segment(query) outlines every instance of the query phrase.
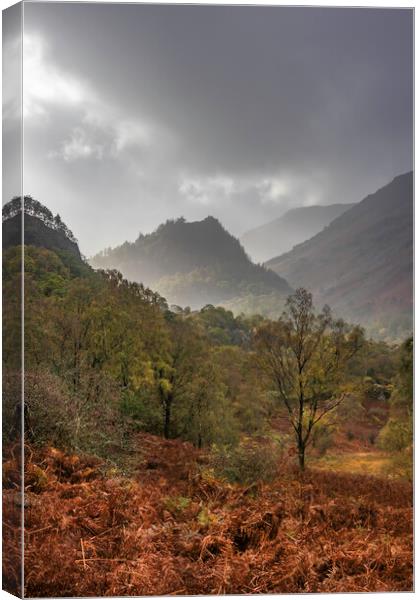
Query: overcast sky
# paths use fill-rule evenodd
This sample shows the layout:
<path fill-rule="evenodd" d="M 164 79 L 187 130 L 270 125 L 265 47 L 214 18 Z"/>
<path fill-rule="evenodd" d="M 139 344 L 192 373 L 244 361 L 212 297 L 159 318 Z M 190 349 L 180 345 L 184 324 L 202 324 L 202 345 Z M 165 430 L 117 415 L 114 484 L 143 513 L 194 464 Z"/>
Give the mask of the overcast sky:
<path fill-rule="evenodd" d="M 24 81 L 25 191 L 60 214 L 79 240 L 81 251 L 88 256 L 108 246 L 113 246 L 150 231 L 166 219 L 181 216 L 193 221 L 213 214 L 235 235 L 268 221 L 295 206 L 358 201 L 412 166 L 412 12 L 408 10 L 321 8 L 112 5 L 27 3 L 24 8 Z M 5 141 L 11 140 L 19 125 L 19 110 L 6 88 L 4 118 Z M 4 202 L 18 192 L 12 150 L 5 159 Z M 4 37 L 5 61 L 18 57 L 17 29 L 11 23 Z"/>

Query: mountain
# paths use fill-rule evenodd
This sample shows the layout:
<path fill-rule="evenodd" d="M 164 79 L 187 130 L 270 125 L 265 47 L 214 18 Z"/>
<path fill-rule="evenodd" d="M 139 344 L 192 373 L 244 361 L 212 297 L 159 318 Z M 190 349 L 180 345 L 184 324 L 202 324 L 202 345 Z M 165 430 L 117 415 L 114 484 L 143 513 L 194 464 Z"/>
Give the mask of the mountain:
<path fill-rule="evenodd" d="M 392 336 L 409 332 L 412 328 L 413 260 L 413 173 L 409 172 L 397 177 L 389 184 L 370 195 L 337 218 L 322 231 L 289 252 L 267 262 L 266 265 L 288 280 L 295 287 L 303 286 L 311 290 L 317 303 L 328 303 L 340 316 L 360 322 Z"/>
<path fill-rule="evenodd" d="M 216 218 L 210 217 L 198 222 L 186 222 L 183 218 L 160 225 L 155 232 L 147 235 L 140 235 L 134 243 L 127 242 L 114 249 L 108 249 L 92 258 L 90 262 L 94 268 L 115 268 L 122 272 L 126 278 L 144 283 L 161 293 L 172 303 L 198 308 L 206 304 L 217 304 L 251 296 L 262 296 L 275 294 L 284 297 L 292 292 L 287 282 L 272 271 L 262 266 L 253 264 L 247 256 L 239 241 L 227 232 Z"/>
<path fill-rule="evenodd" d="M 48 208 L 30 196 L 25 196 L 22 204 L 21 197 L 16 197 L 3 206 L 2 213 L 2 226 L 3 250 L 22 244 L 22 205 L 24 213 L 24 246 L 32 246 L 49 250 L 58 255 L 62 262 L 74 277 L 90 275 L 93 271 L 82 256 L 76 239 L 71 231 L 61 219 L 59 215 L 54 216 Z"/>
<path fill-rule="evenodd" d="M 245 249 L 252 259 L 259 262 L 267 260 L 274 256 L 278 256 L 290 250 L 296 245 L 312 237 L 319 232 L 332 221 L 353 206 L 353 204 L 335 204 L 324 206 L 311 206 L 295 208 L 288 211 L 280 217 L 266 224 L 253 229 L 243 234 L 240 240 Z"/>
<path fill-rule="evenodd" d="M 59 215 L 54 216 L 44 205 L 29 196 L 25 196 L 23 204 L 24 208 L 24 244 L 46 248 L 50 250 L 68 253 L 77 259 L 82 260 L 77 242 L 72 233 L 62 221 Z M 22 202 L 20 197 L 15 197 L 2 208 L 3 229 L 3 249 L 22 244 Z"/>

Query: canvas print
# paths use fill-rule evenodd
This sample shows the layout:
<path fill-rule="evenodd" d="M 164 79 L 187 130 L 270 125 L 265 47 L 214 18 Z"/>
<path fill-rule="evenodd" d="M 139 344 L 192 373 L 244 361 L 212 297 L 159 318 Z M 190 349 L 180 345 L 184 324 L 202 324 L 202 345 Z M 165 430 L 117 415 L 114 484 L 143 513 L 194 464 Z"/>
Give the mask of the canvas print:
<path fill-rule="evenodd" d="M 413 9 L 388 8 L 182 5 L 69 2 L 22 2 L 3 11 L 3 588 L 21 598 L 413 591 Z"/>

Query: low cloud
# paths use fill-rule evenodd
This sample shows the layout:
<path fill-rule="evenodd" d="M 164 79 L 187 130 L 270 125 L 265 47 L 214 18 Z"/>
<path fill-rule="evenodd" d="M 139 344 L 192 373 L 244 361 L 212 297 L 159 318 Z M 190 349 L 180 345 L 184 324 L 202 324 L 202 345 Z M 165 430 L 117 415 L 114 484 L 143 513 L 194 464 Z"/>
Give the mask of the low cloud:
<path fill-rule="evenodd" d="M 128 117 L 121 114 L 118 108 L 106 102 L 90 85 L 55 65 L 50 55 L 47 44 L 38 35 L 26 35 L 24 46 L 24 68 L 25 78 L 23 112 L 26 124 L 44 127 L 51 123 L 58 110 L 68 123 L 68 132 L 55 148 L 49 149 L 48 158 L 61 159 L 67 162 L 78 160 L 101 160 L 105 158 L 118 159 L 125 151 L 136 149 L 151 150 L 155 143 L 162 140 L 163 133 L 159 128 L 145 122 L 136 117 Z M 75 127 L 70 124 L 76 122 Z"/>
<path fill-rule="evenodd" d="M 23 114 L 26 119 L 41 117 L 48 118 L 48 109 L 52 106 L 79 107 L 92 101 L 92 93 L 87 85 L 68 73 L 63 72 L 47 59 L 47 46 L 40 36 L 33 35 L 25 35 L 24 39 L 23 54 L 24 87 L 23 96 Z"/>
<path fill-rule="evenodd" d="M 63 142 L 59 151 L 51 151 L 48 157 L 53 158 L 60 157 L 67 161 L 71 161 L 79 159 L 94 158 L 99 160 L 103 158 L 104 152 L 104 146 L 100 144 L 96 144 L 82 128 L 78 127 L 73 130 L 73 131 L 69 139 Z"/>
<path fill-rule="evenodd" d="M 214 206 L 224 202 L 235 194 L 239 188 L 239 184 L 230 177 L 218 175 L 211 177 L 183 177 L 178 187 L 178 191 L 189 203 L 207 206 Z"/>
<path fill-rule="evenodd" d="M 25 63 L 28 74 L 25 91 L 25 191 L 59 212 L 79 238 L 83 253 L 89 254 L 149 231 L 168 218 L 182 216 L 192 221 L 213 214 L 235 235 L 277 217 L 294 206 L 356 202 L 412 166 L 412 14 L 410 10 L 215 6 L 103 5 L 96 3 L 28 3 L 25 7 Z M 18 141 L 19 107 L 13 105 L 13 94 L 6 95 L 5 132 Z M 5 189 L 6 194 L 15 195 L 20 180 L 16 168 Z M 8 39 L 9 54 L 17 56 L 20 47 Z M 100 211 L 102 226 L 91 228 Z M 14 156 L 7 168 L 13 171 Z"/>

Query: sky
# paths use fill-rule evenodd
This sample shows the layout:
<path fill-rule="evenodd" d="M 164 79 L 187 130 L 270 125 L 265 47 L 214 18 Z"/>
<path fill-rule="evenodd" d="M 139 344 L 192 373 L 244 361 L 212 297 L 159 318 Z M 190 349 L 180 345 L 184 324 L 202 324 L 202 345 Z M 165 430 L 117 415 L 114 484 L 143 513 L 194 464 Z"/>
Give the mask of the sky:
<path fill-rule="evenodd" d="M 412 167 L 413 92 L 412 11 L 401 9 L 152 5 L 24 3 L 23 70 L 24 190 L 63 218 L 78 239 L 82 253 L 87 256 L 154 230 L 161 222 L 182 216 L 191 221 L 214 215 L 235 236 L 275 218 L 291 208 L 305 205 L 357 202 Z M 4 161 L 3 202 L 18 194 L 18 155 L 21 106 L 16 93 L 16 69 L 5 69 L 3 100 Z M 18 65 L 20 48 L 19 21 L 10 8 L 4 23 L 3 41 L 4 65 Z"/>

